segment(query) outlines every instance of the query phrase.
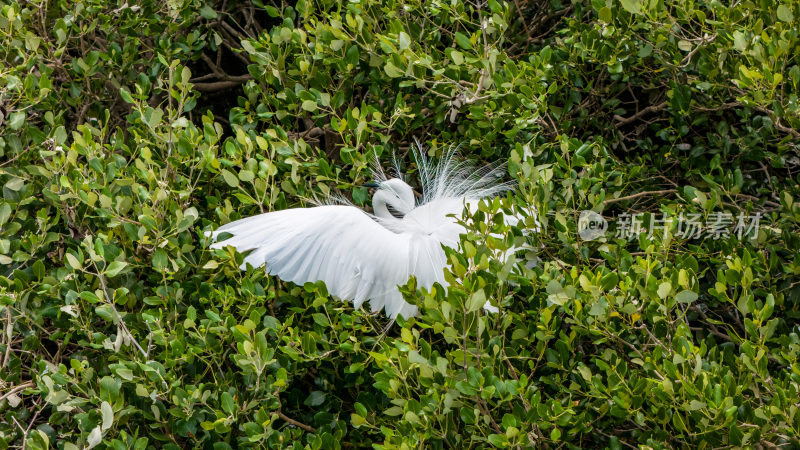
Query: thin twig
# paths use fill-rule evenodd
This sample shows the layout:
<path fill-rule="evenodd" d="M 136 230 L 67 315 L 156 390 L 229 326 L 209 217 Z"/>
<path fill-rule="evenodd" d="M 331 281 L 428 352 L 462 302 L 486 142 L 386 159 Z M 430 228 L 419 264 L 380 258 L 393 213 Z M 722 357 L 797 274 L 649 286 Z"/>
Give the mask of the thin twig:
<path fill-rule="evenodd" d="M 213 92 L 220 91 L 233 88 L 238 86 L 249 80 L 253 77 L 247 74 L 246 76 L 236 77 L 235 76 L 236 80 L 232 80 L 209 82 L 194 83 L 193 86 L 196 90 L 203 92 Z"/>
<path fill-rule="evenodd" d="M 290 424 L 300 428 L 308 432 L 315 433 L 317 432 L 315 428 L 306 424 L 302 423 L 291 418 L 287 416 L 279 409 L 277 412 L 279 417 L 286 422 Z"/>
<path fill-rule="evenodd" d="M 499 434 L 504 434 L 505 432 L 497 423 L 492 416 L 488 408 L 486 401 L 478 395 L 474 397 L 477 401 L 477 403 L 482 413 L 489 418 L 491 424 L 495 431 Z"/>
<path fill-rule="evenodd" d="M 0 397 L 0 403 L 12 395 L 20 391 L 33 387 L 34 383 L 31 381 L 22 384 L 14 387 Z"/>
<path fill-rule="evenodd" d="M 764 200 L 758 197 L 747 194 L 738 193 L 734 196 L 738 198 L 740 198 L 739 197 L 752 200 L 753 201 L 759 201 L 763 200 L 765 205 L 770 206 L 777 208 L 779 208 L 782 206 L 780 204 L 769 200 Z"/>
<path fill-rule="evenodd" d="M 23 449 L 23 450 L 27 448 L 26 443 L 29 432 L 31 428 L 35 423 L 35 422 L 42 410 L 42 408 L 39 408 L 29 422 L 27 427 L 24 432 L 22 444 L 21 448 Z M 37 405 L 35 406 L 38 406 L 38 402 Z"/>
<path fill-rule="evenodd" d="M 675 189 L 667 189 L 665 190 L 649 191 L 645 191 L 630 195 L 616 198 L 612 198 L 604 200 L 603 204 L 605 205 L 622 201 L 629 200 L 644 196 L 651 195 L 661 195 L 670 194 L 678 191 Z"/>
<path fill-rule="evenodd" d="M 515 5 L 517 9 L 519 16 L 525 30 L 527 38 L 527 40 L 529 43 L 532 39 L 532 37 L 531 32 L 526 19 L 523 13 L 522 9 L 520 5 L 519 0 L 514 0 Z"/>
<path fill-rule="evenodd" d="M 120 314 L 114 305 L 113 298 L 109 293 L 105 278 L 101 271 L 97 269 L 95 264 L 96 275 L 100 281 L 102 290 L 106 298 L 107 303 L 110 305 L 123 331 L 134 345 L 142 354 L 148 360 L 148 352 L 145 351 L 134 337 L 127 327 Z"/>
<path fill-rule="evenodd" d="M 721 332 L 714 324 L 710 323 L 709 318 L 701 308 L 695 305 L 690 306 L 690 308 L 693 311 L 697 312 L 709 327 L 708 329 L 700 327 L 704 331 L 708 331 L 712 334 L 729 342 L 732 341 L 731 337 L 727 334 Z"/>
<path fill-rule="evenodd" d="M 146 326 L 148 327 L 149 335 L 148 339 L 147 350 L 145 356 L 145 358 L 149 360 L 149 355 L 152 347 L 153 335 L 152 330 L 149 324 L 149 322 L 145 321 Z"/>
<path fill-rule="evenodd" d="M 7 330 L 5 334 L 8 340 L 6 344 L 5 354 L 3 360 L 1 365 L 0 363 L 0 369 L 4 369 L 9 361 L 11 351 L 12 339 L 12 332 L 13 326 L 11 314 L 11 310 L 10 306 L 6 306 L 7 326 Z"/>
<path fill-rule="evenodd" d="M 650 113 L 659 111 L 667 106 L 667 102 L 666 101 L 657 105 L 653 105 L 649 106 L 630 116 L 626 118 L 618 115 L 614 115 L 614 119 L 617 121 L 616 125 L 619 126 L 626 125 L 635 121 L 639 119 L 643 116 Z"/>

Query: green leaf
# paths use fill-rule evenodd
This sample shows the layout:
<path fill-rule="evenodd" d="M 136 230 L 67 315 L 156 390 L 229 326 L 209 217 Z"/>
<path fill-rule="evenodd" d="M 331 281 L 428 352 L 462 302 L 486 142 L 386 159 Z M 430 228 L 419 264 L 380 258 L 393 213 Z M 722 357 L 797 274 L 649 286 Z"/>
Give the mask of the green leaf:
<path fill-rule="evenodd" d="M 4 225 L 7 221 L 9 218 L 11 214 L 11 208 L 9 204 L 8 203 L 4 203 L 0 205 L 0 226 Z"/>
<path fill-rule="evenodd" d="M 313 112 L 317 110 L 317 105 L 316 101 L 312 100 L 306 100 L 301 104 L 302 109 L 306 111 Z"/>
<path fill-rule="evenodd" d="M 33 264 L 31 268 L 33 272 L 37 279 L 41 280 L 44 276 L 46 272 L 46 270 L 44 264 L 41 260 L 36 260 Z"/>
<path fill-rule="evenodd" d="M 247 170 L 241 170 L 239 173 L 239 178 L 241 181 L 248 182 L 252 181 L 255 178 L 255 174 L 251 171 Z"/>
<path fill-rule="evenodd" d="M 355 413 L 351 413 L 351 424 L 355 427 L 357 428 L 366 423 L 366 419 L 360 415 L 359 415 Z"/>
<path fill-rule="evenodd" d="M 328 319 L 326 315 L 321 313 L 313 313 L 312 316 L 314 322 L 324 327 L 328 327 L 330 324 Z"/>
<path fill-rule="evenodd" d="M 94 293 L 90 291 L 84 291 L 80 293 L 80 298 L 92 304 L 100 302 L 100 298 Z"/>
<path fill-rule="evenodd" d="M 693 47 L 692 44 L 688 41 L 684 40 L 680 40 L 677 45 L 681 50 L 686 51 L 691 51 Z"/>
<path fill-rule="evenodd" d="M 230 393 L 224 391 L 221 395 L 221 406 L 223 410 L 226 414 L 232 415 L 235 410 L 235 405 L 234 400 Z"/>
<path fill-rule="evenodd" d="M 611 9 L 606 6 L 601 8 L 598 12 L 598 18 L 603 22 L 607 23 L 611 23 L 613 19 Z"/>
<path fill-rule="evenodd" d="M 91 449 L 97 446 L 101 442 L 103 437 L 102 432 L 101 426 L 97 425 L 89 434 L 87 438 L 87 444 L 86 448 Z"/>
<path fill-rule="evenodd" d="M 25 123 L 26 113 L 25 111 L 16 111 L 10 114 L 9 117 L 8 126 L 13 130 L 18 130 Z"/>
<path fill-rule="evenodd" d="M 467 50 L 471 50 L 472 48 L 472 44 L 470 40 L 467 36 L 460 32 L 455 32 L 455 40 L 458 45 L 463 49 Z"/>
<path fill-rule="evenodd" d="M 112 278 L 119 274 L 128 264 L 127 262 L 119 261 L 113 261 L 108 266 L 105 271 L 105 275 Z"/>
<path fill-rule="evenodd" d="M 66 253 L 66 258 L 68 263 L 73 269 L 78 270 L 82 268 L 82 264 L 78 259 L 76 256 L 71 253 Z"/>
<path fill-rule="evenodd" d="M 188 83 L 191 78 L 191 71 L 189 67 L 185 66 L 181 69 L 181 82 L 184 83 Z"/>
<path fill-rule="evenodd" d="M 220 172 L 223 177 L 224 180 L 229 186 L 234 187 L 238 187 L 239 183 L 239 181 L 238 177 L 231 172 L 226 169 L 221 169 Z"/>
<path fill-rule="evenodd" d="M 206 19 L 214 19 L 218 17 L 216 11 L 209 6 L 208 5 L 204 5 L 204 6 L 200 8 L 199 12 L 202 17 Z"/>
<path fill-rule="evenodd" d="M 124 380 L 128 381 L 132 381 L 134 377 L 133 372 L 131 369 L 123 367 L 119 367 L 114 369 L 114 373 L 118 376 Z"/>
<path fill-rule="evenodd" d="M 618 275 L 614 272 L 610 272 L 601 279 L 601 286 L 604 291 L 609 291 L 617 286 L 619 279 Z"/>
<path fill-rule="evenodd" d="M 155 108 L 150 110 L 150 114 L 149 118 L 147 122 L 151 128 L 155 129 L 159 126 L 163 117 L 164 111 L 160 108 Z"/>
<path fill-rule="evenodd" d="M 794 18 L 793 13 L 791 7 L 785 4 L 780 4 L 777 9 L 777 15 L 778 19 L 784 22 L 792 22 Z"/>
<path fill-rule="evenodd" d="M 246 51 L 246 52 L 251 54 L 256 53 L 256 50 L 251 41 L 247 39 L 245 39 L 241 41 L 242 48 Z"/>
<path fill-rule="evenodd" d="M 25 181 L 21 178 L 13 177 L 6 182 L 5 187 L 6 188 L 12 191 L 19 191 L 24 185 Z"/>
<path fill-rule="evenodd" d="M 690 410 L 695 411 L 706 407 L 708 405 L 704 402 L 703 402 L 696 400 L 691 400 L 690 403 Z"/>
<path fill-rule="evenodd" d="M 698 294 L 690 290 L 684 290 L 680 292 L 675 296 L 676 301 L 683 303 L 688 303 L 686 304 L 692 303 L 697 300 Z"/>
<path fill-rule="evenodd" d="M 410 45 L 410 41 L 411 43 L 410 37 L 407 33 L 403 32 L 400 32 L 398 36 L 398 45 L 400 50 L 404 50 L 408 48 Z"/>
<path fill-rule="evenodd" d="M 393 417 L 401 415 L 403 411 L 402 407 L 397 406 L 393 406 L 385 410 L 383 414 Z"/>
<path fill-rule="evenodd" d="M 266 10 L 269 16 L 274 18 L 280 16 L 280 11 L 276 8 L 274 6 L 266 5 L 264 7 Z"/>
<path fill-rule="evenodd" d="M 153 267 L 159 270 L 166 268 L 168 263 L 169 258 L 164 250 L 159 248 L 154 251 L 152 258 Z"/>
<path fill-rule="evenodd" d="M 493 446 L 501 448 L 509 446 L 508 440 L 506 436 L 501 434 L 491 434 L 488 436 L 488 440 Z"/>
<path fill-rule="evenodd" d="M 468 312 L 472 312 L 476 311 L 482 307 L 486 302 L 486 297 L 485 293 L 483 289 L 479 289 L 471 295 L 467 301 L 466 306 Z"/>
<path fill-rule="evenodd" d="M 305 401 L 306 404 L 310 406 L 317 406 L 322 405 L 325 401 L 326 396 L 324 392 L 320 391 L 312 391 Z"/>
<path fill-rule="evenodd" d="M 115 318 L 115 313 L 114 315 L 113 309 L 110 304 L 105 303 L 97 306 L 94 310 L 96 314 L 105 320 L 109 322 L 113 322 Z M 95 303 L 99 301 L 95 295 L 90 293 L 93 296 L 95 300 L 89 303 Z M 88 293 L 86 291 L 82 294 Z"/>
<path fill-rule="evenodd" d="M 660 299 L 665 299 L 672 289 L 671 281 L 667 281 L 660 284 L 657 290 L 657 293 Z"/>
<path fill-rule="evenodd" d="M 114 419 L 114 415 L 113 410 L 111 406 L 107 401 L 103 401 L 101 404 L 102 427 L 102 431 L 108 430 L 113 424 Z"/>
<path fill-rule="evenodd" d="M 605 315 L 608 304 L 607 300 L 603 297 L 599 298 L 592 306 L 589 311 L 589 315 L 594 316 L 600 316 Z"/>
<path fill-rule="evenodd" d="M 591 371 L 588 367 L 582 364 L 577 367 L 577 368 L 583 378 L 586 382 L 590 382 L 592 380 L 592 376 Z"/>
<path fill-rule="evenodd" d="M 745 34 L 738 30 L 733 32 L 734 43 L 734 47 L 736 50 L 743 51 L 747 48 L 748 42 Z"/>
<path fill-rule="evenodd" d="M 398 68 L 390 61 L 389 61 L 385 64 L 384 69 L 385 73 L 386 72 L 389 77 L 394 78 L 400 77 L 404 75 L 404 72 L 403 72 Z"/>
<path fill-rule="evenodd" d="M 641 0 L 621 0 L 622 5 L 625 10 L 632 14 L 639 14 L 641 11 Z"/>
<path fill-rule="evenodd" d="M 354 66 L 358 63 L 360 54 L 359 49 L 357 45 L 353 45 L 349 47 L 346 53 L 345 59 L 345 63 L 350 64 Z"/>
<path fill-rule="evenodd" d="M 452 50 L 450 53 L 450 57 L 454 64 L 459 65 L 463 64 L 464 60 L 463 54 L 460 52 L 456 50 Z"/>

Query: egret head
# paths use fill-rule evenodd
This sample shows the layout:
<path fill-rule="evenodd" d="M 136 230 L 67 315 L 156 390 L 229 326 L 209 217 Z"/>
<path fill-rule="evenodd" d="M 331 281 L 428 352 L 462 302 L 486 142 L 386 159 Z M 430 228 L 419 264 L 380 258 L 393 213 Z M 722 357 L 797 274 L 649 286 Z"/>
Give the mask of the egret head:
<path fill-rule="evenodd" d="M 413 188 L 399 178 L 392 178 L 385 181 L 365 184 L 365 186 L 376 188 L 372 202 L 374 214 L 378 217 L 386 219 L 401 219 L 415 207 L 415 198 Z"/>

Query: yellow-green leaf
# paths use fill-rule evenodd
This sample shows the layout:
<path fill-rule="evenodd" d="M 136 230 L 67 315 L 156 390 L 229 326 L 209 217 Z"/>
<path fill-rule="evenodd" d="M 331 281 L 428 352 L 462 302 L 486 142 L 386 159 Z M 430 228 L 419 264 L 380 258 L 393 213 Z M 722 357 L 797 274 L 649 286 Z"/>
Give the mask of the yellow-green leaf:
<path fill-rule="evenodd" d="M 641 11 L 641 4 L 640 0 L 621 0 L 622 5 L 625 10 L 632 14 L 639 14 Z"/>
<path fill-rule="evenodd" d="M 784 22 L 791 22 L 793 19 L 793 13 L 791 7 L 782 3 L 778 7 L 776 12 L 778 19 Z"/>

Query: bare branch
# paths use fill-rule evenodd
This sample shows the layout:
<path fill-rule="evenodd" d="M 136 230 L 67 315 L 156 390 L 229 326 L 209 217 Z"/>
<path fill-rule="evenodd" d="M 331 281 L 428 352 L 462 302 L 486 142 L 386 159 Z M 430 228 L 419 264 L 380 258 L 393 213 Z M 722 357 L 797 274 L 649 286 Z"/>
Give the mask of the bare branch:
<path fill-rule="evenodd" d="M 661 195 L 670 194 L 678 191 L 675 189 L 668 189 L 664 190 L 650 191 L 645 191 L 630 195 L 616 198 L 612 198 L 604 200 L 603 204 L 605 205 L 622 201 L 629 200 L 649 195 Z"/>
<path fill-rule="evenodd" d="M 204 83 L 206 82 L 197 83 L 193 84 L 194 88 L 202 92 L 213 92 L 225 90 L 233 88 L 238 86 L 249 80 L 253 77 L 249 75 L 244 75 L 246 76 L 234 77 L 239 79 L 233 80 L 220 81 Z"/>
<path fill-rule="evenodd" d="M 315 433 L 317 432 L 315 428 L 308 425 L 295 420 L 287 416 L 279 409 L 277 412 L 279 417 L 286 422 L 290 424 L 300 428 L 308 432 Z"/>
<path fill-rule="evenodd" d="M 29 381 L 12 388 L 0 397 L 0 403 L 12 395 L 16 393 L 29 388 L 34 387 L 33 381 Z"/>
<path fill-rule="evenodd" d="M 662 110 L 666 107 L 667 102 L 666 101 L 656 105 L 652 105 L 645 108 L 636 113 L 631 116 L 626 118 L 618 115 L 614 115 L 614 118 L 617 122 L 617 126 L 621 126 L 629 124 L 639 119 L 643 116 L 648 114 Z"/>

